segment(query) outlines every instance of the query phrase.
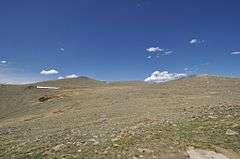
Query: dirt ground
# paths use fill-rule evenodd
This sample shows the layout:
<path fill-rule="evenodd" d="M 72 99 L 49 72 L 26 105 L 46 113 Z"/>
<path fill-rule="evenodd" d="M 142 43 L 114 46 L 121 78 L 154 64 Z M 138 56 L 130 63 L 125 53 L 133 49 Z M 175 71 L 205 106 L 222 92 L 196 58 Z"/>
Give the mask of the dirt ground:
<path fill-rule="evenodd" d="M 238 154 L 240 150 L 240 78 L 229 78 L 210 76 L 192 77 L 160 84 L 151 84 L 137 81 L 133 82 L 124 82 L 106 83 L 86 78 L 71 79 L 47 82 L 21 86 L 5 85 L 0 85 L 0 158 L 130 158 L 134 159 L 141 158 L 164 158 L 172 159 L 190 158 L 186 151 L 191 147 L 216 152 L 219 150 L 229 158 L 234 159 L 239 157 Z M 46 89 L 37 89 L 36 86 L 60 87 L 56 90 Z"/>

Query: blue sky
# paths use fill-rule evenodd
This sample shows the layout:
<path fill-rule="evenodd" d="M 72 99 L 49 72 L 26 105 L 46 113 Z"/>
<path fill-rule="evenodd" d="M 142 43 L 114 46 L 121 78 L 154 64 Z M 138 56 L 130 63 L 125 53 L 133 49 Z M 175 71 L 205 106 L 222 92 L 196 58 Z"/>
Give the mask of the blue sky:
<path fill-rule="evenodd" d="M 240 76 L 240 71 L 239 67 L 240 59 L 240 23 L 239 0 L 233 0 L 203 1 L 181 0 L 88 0 L 21 0 L 2 0 L 0 7 L 0 25 L 0 82 L 4 82 L 21 83 L 35 81 L 55 79 L 61 76 L 63 77 L 74 74 L 78 76 L 89 76 L 96 79 L 111 81 L 114 80 L 143 80 L 157 70 L 175 73 L 200 74 L 214 74 L 230 76 Z M 41 74 L 42 71 L 50 71 L 49 74 Z"/>

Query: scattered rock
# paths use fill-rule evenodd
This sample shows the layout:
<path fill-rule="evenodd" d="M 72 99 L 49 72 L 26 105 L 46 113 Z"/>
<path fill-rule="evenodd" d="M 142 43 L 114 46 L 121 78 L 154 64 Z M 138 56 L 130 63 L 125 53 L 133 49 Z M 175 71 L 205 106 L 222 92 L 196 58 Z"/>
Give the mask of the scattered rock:
<path fill-rule="evenodd" d="M 230 159 L 239 159 L 240 157 L 240 153 L 234 151 L 229 149 L 219 148 L 221 147 L 217 147 L 215 148 L 216 152 L 221 153 L 228 157 Z"/>
<path fill-rule="evenodd" d="M 188 156 L 189 154 L 190 159 L 230 159 L 228 158 L 222 154 L 221 153 L 217 153 L 213 151 L 204 150 L 198 149 L 190 148 L 187 150 Z"/>
<path fill-rule="evenodd" d="M 54 147 L 53 146 L 53 150 L 57 152 L 58 151 L 60 151 L 66 148 L 67 146 L 64 144 L 60 144 L 58 145 Z"/>
<path fill-rule="evenodd" d="M 207 116 L 211 119 L 217 119 L 219 117 L 215 116 Z"/>
<path fill-rule="evenodd" d="M 75 145 L 79 147 L 79 146 L 83 145 L 79 142 L 78 141 Z"/>
<path fill-rule="evenodd" d="M 94 142 L 97 140 L 93 138 L 91 139 L 90 139 L 87 141 Z"/>
<path fill-rule="evenodd" d="M 97 141 L 92 144 L 95 146 L 99 144 L 99 141 Z"/>
<path fill-rule="evenodd" d="M 108 151 L 106 149 L 103 153 L 104 155 L 108 154 Z"/>
<path fill-rule="evenodd" d="M 230 129 L 227 129 L 226 134 L 227 135 L 233 136 L 234 135 L 238 135 L 239 133 Z"/>
<path fill-rule="evenodd" d="M 110 140 L 113 142 L 115 142 L 121 140 L 118 138 L 114 138 Z"/>
<path fill-rule="evenodd" d="M 230 114 L 225 117 L 227 118 L 232 118 L 232 114 L 231 116 Z"/>
<path fill-rule="evenodd" d="M 153 150 L 142 148 L 138 148 L 138 151 L 141 153 L 153 153 Z"/>
<path fill-rule="evenodd" d="M 115 148 L 121 146 L 117 144 L 113 144 L 113 148 L 114 146 Z"/>
<path fill-rule="evenodd" d="M 171 126 L 176 127 L 177 127 L 177 124 L 174 124 Z"/>
<path fill-rule="evenodd" d="M 236 124 L 236 123 L 232 125 L 232 128 L 235 128 L 239 127 L 239 124 Z"/>
<path fill-rule="evenodd" d="M 99 144 L 99 140 L 98 142 L 97 140 L 93 138 L 88 140 L 91 142 L 93 142 L 94 147 L 95 146 Z"/>
<path fill-rule="evenodd" d="M 38 100 L 41 102 L 44 102 L 50 99 L 52 99 L 52 97 L 44 96 L 42 98 L 41 96 Z"/>
<path fill-rule="evenodd" d="M 35 87 L 37 86 L 29 85 L 29 87 L 28 85 L 26 89 L 30 89 L 29 90 L 37 88 Z"/>
<path fill-rule="evenodd" d="M 120 158 L 122 156 L 118 154 L 117 157 Z"/>

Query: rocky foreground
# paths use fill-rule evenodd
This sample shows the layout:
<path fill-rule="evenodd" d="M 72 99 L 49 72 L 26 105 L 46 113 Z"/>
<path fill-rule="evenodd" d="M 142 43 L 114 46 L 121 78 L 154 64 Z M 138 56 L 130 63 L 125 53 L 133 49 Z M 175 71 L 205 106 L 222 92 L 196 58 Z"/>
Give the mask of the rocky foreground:
<path fill-rule="evenodd" d="M 109 84 L 86 78 L 60 80 L 21 86 L 5 85 L 0 85 L 0 158 L 129 158 L 133 159 L 148 158 L 173 159 L 239 159 L 240 143 L 240 79 L 236 78 L 228 78 L 209 76 L 202 77 L 193 77 L 165 83 L 161 84 L 149 84 L 141 82 L 118 82 Z"/>

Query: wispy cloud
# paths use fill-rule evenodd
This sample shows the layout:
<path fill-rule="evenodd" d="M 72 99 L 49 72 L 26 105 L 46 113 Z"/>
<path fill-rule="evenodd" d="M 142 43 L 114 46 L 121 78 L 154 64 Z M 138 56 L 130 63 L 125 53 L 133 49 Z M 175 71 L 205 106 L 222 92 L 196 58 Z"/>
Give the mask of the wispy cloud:
<path fill-rule="evenodd" d="M 2 60 L 1 62 L 2 64 L 6 64 L 8 62 L 6 60 Z"/>
<path fill-rule="evenodd" d="M 206 42 L 204 40 L 193 38 L 195 39 L 192 39 L 188 42 L 191 44 L 200 44 Z"/>
<path fill-rule="evenodd" d="M 174 52 L 170 50 L 168 51 L 166 51 L 162 54 L 165 55 L 170 55 Z"/>
<path fill-rule="evenodd" d="M 152 73 L 150 77 L 148 77 L 143 81 L 148 82 L 160 83 L 169 81 L 173 80 L 180 79 L 187 76 L 187 74 L 181 73 L 170 73 L 167 71 L 159 72 L 161 71 L 156 71 Z"/>
<path fill-rule="evenodd" d="M 231 51 L 231 55 L 240 55 L 240 51 L 233 51 L 232 53 Z"/>
<path fill-rule="evenodd" d="M 169 49 L 163 49 L 159 47 L 149 47 L 151 48 L 147 48 L 146 51 L 150 53 L 151 53 L 151 55 L 146 57 L 149 59 L 150 59 L 154 57 L 159 58 L 161 55 L 164 56 L 173 54 L 173 51 Z"/>
<path fill-rule="evenodd" d="M 158 47 L 149 47 L 151 48 L 147 48 L 146 51 L 151 52 L 159 52 L 164 50 Z"/>
<path fill-rule="evenodd" d="M 61 51 L 59 52 L 64 52 L 65 50 L 66 49 L 62 47 L 58 49 Z"/>
<path fill-rule="evenodd" d="M 0 75 L 0 83 L 5 84 L 24 84 L 35 83 L 41 81 L 42 81 L 44 80 L 37 77 L 28 76 L 24 75 L 16 75 L 10 74 L 6 75 L 6 74 L 4 75 Z"/>
<path fill-rule="evenodd" d="M 151 59 L 153 57 L 151 56 L 147 56 L 148 59 Z"/>
<path fill-rule="evenodd" d="M 4 67 L 0 67 L 0 83 L 7 84 L 24 84 L 33 83 L 45 80 L 44 78 L 37 74 L 30 73 L 20 68 Z"/>
<path fill-rule="evenodd" d="M 54 69 L 51 69 L 47 70 L 42 70 L 40 73 L 40 74 L 45 75 L 51 75 L 60 73 L 56 70 Z"/>

